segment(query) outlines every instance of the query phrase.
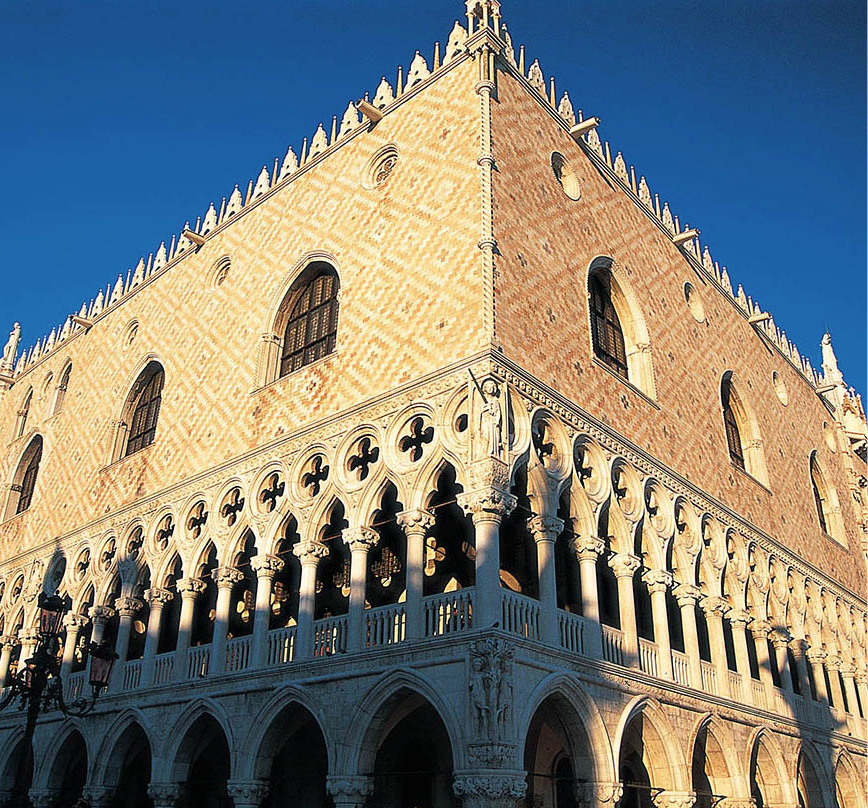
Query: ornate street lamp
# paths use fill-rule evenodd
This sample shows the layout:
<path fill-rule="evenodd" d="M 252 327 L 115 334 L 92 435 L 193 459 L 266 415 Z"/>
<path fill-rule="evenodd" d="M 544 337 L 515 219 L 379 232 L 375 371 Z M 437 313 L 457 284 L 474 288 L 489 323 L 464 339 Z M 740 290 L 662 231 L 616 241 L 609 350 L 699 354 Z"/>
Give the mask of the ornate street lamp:
<path fill-rule="evenodd" d="M 11 806 L 28 806 L 27 784 L 32 770 L 33 753 L 32 740 L 39 711 L 60 710 L 64 715 L 80 717 L 92 711 L 102 690 L 108 686 L 117 655 L 106 643 L 98 644 L 91 642 L 87 647 L 91 659 L 90 672 L 91 697 L 81 697 L 68 704 L 64 698 L 58 655 L 63 618 L 67 610 L 67 603 L 57 594 L 49 596 L 42 592 L 39 597 L 38 639 L 33 655 L 25 661 L 6 688 L 6 693 L 0 701 L 0 711 L 18 699 L 20 710 L 27 709 L 26 727 L 14 785 Z"/>

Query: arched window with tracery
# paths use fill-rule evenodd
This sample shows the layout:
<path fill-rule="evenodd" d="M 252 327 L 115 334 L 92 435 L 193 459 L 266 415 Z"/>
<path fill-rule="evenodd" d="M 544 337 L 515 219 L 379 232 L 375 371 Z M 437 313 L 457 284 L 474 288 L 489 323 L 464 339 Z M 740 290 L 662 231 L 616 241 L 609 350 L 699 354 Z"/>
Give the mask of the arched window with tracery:
<path fill-rule="evenodd" d="M 62 409 L 69 383 L 72 369 L 72 364 L 68 364 L 65 369 L 62 375 L 56 390 L 55 399 L 53 409 L 53 414 L 59 413 Z"/>
<path fill-rule="evenodd" d="M 845 533 L 841 516 L 840 504 L 835 489 L 829 482 L 829 478 L 822 467 L 816 450 L 810 454 L 810 478 L 813 497 L 818 519 L 822 532 L 841 543 L 846 544 Z"/>
<path fill-rule="evenodd" d="M 725 430 L 728 449 L 732 463 L 744 470 L 745 466 L 744 455 L 739 428 L 732 406 L 731 397 L 731 382 L 729 378 L 725 378 L 722 386 L 721 395 Z"/>
<path fill-rule="evenodd" d="M 282 335 L 278 376 L 283 377 L 334 352 L 337 333 L 340 283 L 335 268 L 324 262 L 313 262 L 302 273 L 292 286 L 283 303 L 278 321 L 282 329 Z"/>
<path fill-rule="evenodd" d="M 729 457 L 732 465 L 744 471 L 764 486 L 769 486 L 768 474 L 758 420 L 744 395 L 735 375 L 732 371 L 726 371 L 721 380 L 720 394 L 725 437 Z"/>
<path fill-rule="evenodd" d="M 139 376 L 128 397 L 122 422 L 127 428 L 126 442 L 120 456 L 128 456 L 154 443 L 161 404 L 161 399 L 164 380 L 164 371 L 159 362 L 151 361 Z"/>
<path fill-rule="evenodd" d="M 592 337 L 595 355 L 607 366 L 626 379 L 628 378 L 628 371 L 625 342 L 620 320 L 611 299 L 611 277 L 598 272 L 590 278 L 590 298 Z"/>
<path fill-rule="evenodd" d="M 18 412 L 16 422 L 14 434 L 14 438 L 18 438 L 24 435 L 31 405 L 33 396 L 33 389 L 30 388 L 24 398 L 22 404 L 21 408 Z"/>
<path fill-rule="evenodd" d="M 37 480 L 42 455 L 43 445 L 42 437 L 37 435 L 29 443 L 19 462 L 11 487 L 11 495 L 7 508 L 7 517 L 26 511 L 31 505 Z"/>

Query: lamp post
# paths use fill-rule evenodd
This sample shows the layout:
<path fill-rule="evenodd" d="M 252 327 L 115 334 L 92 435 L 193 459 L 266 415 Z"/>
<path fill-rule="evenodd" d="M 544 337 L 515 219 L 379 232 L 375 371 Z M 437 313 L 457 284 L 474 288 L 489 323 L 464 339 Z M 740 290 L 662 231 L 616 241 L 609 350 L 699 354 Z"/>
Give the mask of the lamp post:
<path fill-rule="evenodd" d="M 68 704 L 64 700 L 58 653 L 64 615 L 67 609 L 66 601 L 56 594 L 49 596 L 42 592 L 39 597 L 38 639 L 33 655 L 24 662 L 7 687 L 7 692 L 0 703 L 1 711 L 15 700 L 19 700 L 19 709 L 27 709 L 26 725 L 10 806 L 23 807 L 28 805 L 27 784 L 32 767 L 33 754 L 32 740 L 39 712 L 58 709 L 66 716 L 82 716 L 92 711 L 100 692 L 108 685 L 117 655 L 105 644 L 89 643 L 88 650 L 91 659 L 90 676 L 91 696 L 79 698 Z"/>

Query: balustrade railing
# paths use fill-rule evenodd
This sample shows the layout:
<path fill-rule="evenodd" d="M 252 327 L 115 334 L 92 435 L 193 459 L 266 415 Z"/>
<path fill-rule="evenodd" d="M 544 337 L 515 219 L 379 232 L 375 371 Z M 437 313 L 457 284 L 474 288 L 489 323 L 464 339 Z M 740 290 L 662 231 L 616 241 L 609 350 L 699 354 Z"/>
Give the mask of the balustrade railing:
<path fill-rule="evenodd" d="M 751 679 L 751 686 L 754 705 L 759 708 L 765 710 L 767 706 L 766 691 L 764 684 L 759 680 Z"/>
<path fill-rule="evenodd" d="M 585 654 L 585 644 L 584 640 L 586 628 L 586 621 L 582 616 L 572 613 L 559 610 L 558 615 L 558 624 L 560 645 L 568 651 L 580 654 Z"/>
<path fill-rule="evenodd" d="M 539 626 L 540 604 L 536 600 L 508 590 L 502 589 L 502 625 L 505 631 L 520 635 L 536 641 L 540 638 Z"/>
<path fill-rule="evenodd" d="M 227 640 L 226 649 L 225 672 L 235 672 L 245 670 L 249 665 L 249 660 L 251 644 L 251 636 L 245 636 Z"/>
<path fill-rule="evenodd" d="M 703 660 L 700 664 L 702 679 L 702 688 L 707 694 L 718 695 L 719 691 L 717 677 L 717 671 L 713 664 Z"/>
<path fill-rule="evenodd" d="M 156 656 L 154 667 L 154 685 L 160 685 L 169 682 L 173 679 L 175 656 L 175 652 L 168 652 Z"/>
<path fill-rule="evenodd" d="M 268 633 L 267 656 L 267 665 L 272 666 L 285 664 L 290 662 L 294 659 L 296 630 L 296 626 L 290 626 L 272 630 Z"/>
<path fill-rule="evenodd" d="M 366 634 L 366 646 L 375 647 L 399 643 L 404 640 L 406 631 L 406 612 L 404 603 L 398 603 L 367 610 L 365 614 Z"/>
<path fill-rule="evenodd" d="M 465 588 L 460 590 L 423 597 L 424 632 L 426 637 L 437 636 L 469 630 L 472 626 L 474 588 Z"/>
<path fill-rule="evenodd" d="M 690 686 L 689 665 L 688 656 L 684 653 L 673 649 L 671 651 L 672 659 L 673 678 L 675 682 L 683 686 Z"/>
<path fill-rule="evenodd" d="M 737 672 L 730 670 L 728 672 L 728 677 L 729 697 L 734 700 L 741 701 L 742 697 L 742 676 Z"/>
<path fill-rule="evenodd" d="M 141 660 L 134 660 L 124 663 L 123 674 L 123 680 L 122 689 L 126 691 L 138 688 L 140 683 L 142 662 Z"/>
<path fill-rule="evenodd" d="M 207 676 L 209 670 L 211 653 L 211 644 L 192 647 L 188 649 L 186 679 L 197 679 Z"/>
<path fill-rule="evenodd" d="M 83 689 L 88 676 L 87 670 L 71 673 L 66 679 L 65 686 L 65 691 L 64 698 L 68 703 L 78 698 L 82 695 Z"/>
<path fill-rule="evenodd" d="M 602 624 L 603 654 L 605 660 L 619 665 L 623 665 L 623 633 L 618 629 Z"/>
<path fill-rule="evenodd" d="M 330 656 L 346 651 L 347 645 L 348 615 L 341 615 L 320 619 L 314 622 L 314 657 Z"/>
<path fill-rule="evenodd" d="M 639 647 L 640 667 L 643 672 L 651 676 L 658 677 L 658 648 L 656 643 L 643 638 L 639 638 Z"/>

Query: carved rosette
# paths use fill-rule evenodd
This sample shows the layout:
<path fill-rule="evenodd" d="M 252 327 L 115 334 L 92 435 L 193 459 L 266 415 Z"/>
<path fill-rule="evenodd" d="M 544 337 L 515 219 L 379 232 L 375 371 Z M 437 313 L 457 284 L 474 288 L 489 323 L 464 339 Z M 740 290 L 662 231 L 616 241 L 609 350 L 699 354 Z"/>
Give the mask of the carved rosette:
<path fill-rule="evenodd" d="M 248 781 L 228 781 L 227 787 L 228 794 L 232 797 L 235 807 L 257 807 L 261 806 L 267 796 L 269 787 L 265 781 L 255 780 Z"/>
<path fill-rule="evenodd" d="M 284 564 L 283 560 L 276 556 L 265 554 L 261 554 L 251 558 L 251 567 L 256 573 L 258 579 L 270 579 L 283 570 Z"/>
<path fill-rule="evenodd" d="M 312 540 L 308 540 L 302 539 L 292 547 L 292 552 L 299 559 L 302 565 L 309 564 L 317 564 L 318 560 L 327 556 L 329 552 L 329 548 L 323 543 Z"/>
<path fill-rule="evenodd" d="M 435 518 L 434 514 L 428 511 L 420 509 L 415 509 L 401 512 L 396 515 L 398 525 L 401 526 L 407 535 L 416 534 L 421 534 L 425 535 L 435 524 Z"/>
<path fill-rule="evenodd" d="M 615 807 L 622 797 L 623 791 L 623 786 L 621 782 L 587 782 L 575 784 L 574 795 L 576 802 L 579 807 Z"/>
<path fill-rule="evenodd" d="M 472 517 L 474 524 L 482 522 L 495 522 L 500 523 L 516 506 L 517 498 L 504 490 L 493 488 L 482 489 L 458 495 L 457 502 L 464 512 Z"/>
<path fill-rule="evenodd" d="M 177 783 L 149 783 L 147 789 L 148 795 L 151 799 L 155 807 L 173 807 L 177 805 L 181 790 L 181 785 Z"/>
<path fill-rule="evenodd" d="M 177 589 L 183 598 L 191 598 L 195 600 L 200 595 L 205 592 L 207 586 L 205 582 L 197 578 L 187 578 L 177 581 Z"/>
<path fill-rule="evenodd" d="M 115 600 L 115 607 L 121 618 L 133 618 L 144 606 L 144 601 L 138 598 L 130 597 L 121 597 Z"/>
<path fill-rule="evenodd" d="M 677 602 L 679 607 L 690 607 L 695 606 L 701 596 L 701 592 L 699 588 L 693 585 L 687 584 L 681 584 L 673 588 L 673 595 Z"/>
<path fill-rule="evenodd" d="M 596 562 L 597 557 L 605 552 L 605 542 L 601 539 L 592 535 L 584 535 L 580 536 L 575 536 L 570 540 L 572 549 L 579 561 L 589 561 Z"/>
<path fill-rule="evenodd" d="M 327 776 L 327 790 L 331 796 L 336 807 L 356 807 L 363 806 L 366 801 L 373 793 L 374 784 L 372 777 L 359 775 L 353 776 Z"/>
<path fill-rule="evenodd" d="M 641 564 L 641 560 L 637 556 L 630 554 L 617 554 L 609 560 L 609 565 L 612 569 L 616 578 L 628 578 L 632 579 L 635 573 L 639 568 Z"/>
<path fill-rule="evenodd" d="M 672 584 L 673 580 L 672 574 L 665 570 L 660 569 L 646 571 L 642 576 L 642 580 L 647 586 L 649 593 L 664 592 Z"/>
<path fill-rule="evenodd" d="M 554 542 L 559 534 L 563 531 L 564 525 L 564 521 L 556 516 L 540 515 L 536 515 L 527 520 L 528 527 L 537 543 L 547 541 Z"/>
<path fill-rule="evenodd" d="M 526 775 L 522 772 L 488 772 L 463 773 L 455 776 L 453 784 L 454 794 L 460 799 L 464 807 L 507 807 L 516 806 L 525 796 L 527 790 Z"/>
<path fill-rule="evenodd" d="M 352 552 L 362 551 L 366 553 L 378 544 L 379 540 L 379 534 L 374 530 L 368 527 L 362 526 L 359 527 L 343 529 L 341 533 L 342 539 L 349 547 Z"/>
<path fill-rule="evenodd" d="M 215 568 L 212 573 L 212 577 L 218 589 L 231 589 L 237 584 L 243 580 L 244 576 L 242 572 L 235 567 L 226 566 Z"/>

